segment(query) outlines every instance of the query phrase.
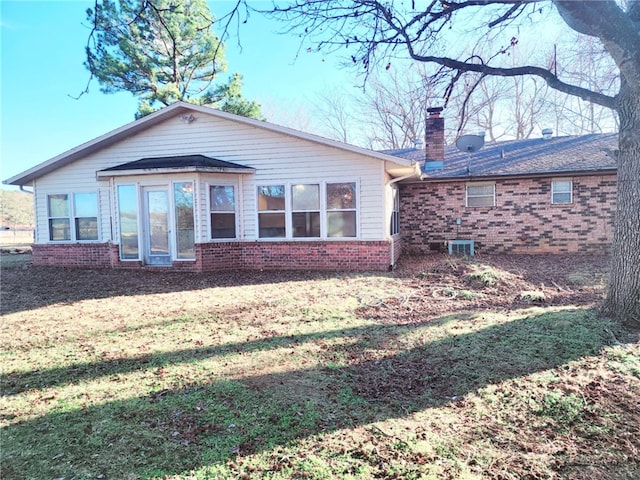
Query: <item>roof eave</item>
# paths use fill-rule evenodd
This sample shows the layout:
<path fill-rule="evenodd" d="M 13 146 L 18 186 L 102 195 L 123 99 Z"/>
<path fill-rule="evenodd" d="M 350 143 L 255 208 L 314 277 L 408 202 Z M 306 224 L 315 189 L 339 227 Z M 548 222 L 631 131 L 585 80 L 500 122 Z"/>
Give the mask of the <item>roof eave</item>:
<path fill-rule="evenodd" d="M 617 174 L 617 168 L 607 168 L 605 169 L 586 170 L 574 171 L 552 171 L 531 173 L 515 174 L 464 175 L 460 176 L 439 176 L 435 177 L 424 174 L 421 175 L 421 181 L 429 183 L 461 181 L 486 180 L 524 179 L 529 178 L 558 177 L 565 176 L 579 176 L 606 175 Z"/>
<path fill-rule="evenodd" d="M 214 167 L 192 166 L 186 167 L 153 168 L 143 169 L 117 170 L 98 171 L 96 174 L 97 180 L 107 179 L 115 177 L 132 176 L 160 174 L 193 173 L 213 173 L 236 174 L 253 174 L 256 170 L 250 167 L 239 168 L 225 167 Z"/>

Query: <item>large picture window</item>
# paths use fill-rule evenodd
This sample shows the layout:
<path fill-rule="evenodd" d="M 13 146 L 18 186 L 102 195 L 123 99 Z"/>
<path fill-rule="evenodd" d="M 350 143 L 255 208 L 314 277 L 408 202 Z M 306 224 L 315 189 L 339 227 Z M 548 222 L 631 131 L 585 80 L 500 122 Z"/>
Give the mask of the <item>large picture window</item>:
<path fill-rule="evenodd" d="M 56 194 L 47 196 L 49 239 L 53 241 L 95 241 L 99 239 L 98 226 L 98 197 L 96 192 L 90 193 Z"/>
<path fill-rule="evenodd" d="M 233 186 L 227 186 L 215 185 L 210 187 L 210 205 L 211 239 L 232 239 L 236 238 L 236 211 L 235 190 Z"/>
<path fill-rule="evenodd" d="M 476 185 L 470 184 L 466 186 L 466 206 L 471 207 L 488 207 L 495 206 L 495 184 L 478 184 Z"/>

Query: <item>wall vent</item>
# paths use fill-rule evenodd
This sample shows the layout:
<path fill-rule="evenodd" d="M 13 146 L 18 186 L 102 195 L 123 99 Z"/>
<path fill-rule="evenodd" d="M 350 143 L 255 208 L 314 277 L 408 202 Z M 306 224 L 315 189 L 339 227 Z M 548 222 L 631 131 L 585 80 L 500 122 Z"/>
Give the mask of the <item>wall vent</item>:
<path fill-rule="evenodd" d="M 475 255 L 474 246 L 474 240 L 448 240 L 448 251 L 449 255 L 456 255 L 473 256 Z"/>

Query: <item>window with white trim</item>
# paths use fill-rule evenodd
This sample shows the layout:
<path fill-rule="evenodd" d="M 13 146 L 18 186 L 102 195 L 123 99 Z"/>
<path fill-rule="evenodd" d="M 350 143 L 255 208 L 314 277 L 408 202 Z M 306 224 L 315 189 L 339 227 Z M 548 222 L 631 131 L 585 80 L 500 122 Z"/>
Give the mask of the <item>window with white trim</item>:
<path fill-rule="evenodd" d="M 326 187 L 327 209 L 327 237 L 356 237 L 357 235 L 356 185 L 353 181 L 349 183 L 327 183 Z"/>
<path fill-rule="evenodd" d="M 98 195 L 94 192 L 89 193 L 55 194 L 47 195 L 49 237 L 50 241 L 95 241 L 99 239 L 98 224 Z"/>
<path fill-rule="evenodd" d="M 572 180 L 553 180 L 551 184 L 551 204 L 572 204 Z"/>
<path fill-rule="evenodd" d="M 231 185 L 210 185 L 210 213 L 211 235 L 211 239 L 236 239 L 236 211 L 235 188 Z"/>
<path fill-rule="evenodd" d="M 258 216 L 259 238 L 282 238 L 286 237 L 286 212 L 285 185 L 275 185 L 273 186 L 262 186 L 258 187 Z"/>
<path fill-rule="evenodd" d="M 400 233 L 400 208 L 399 189 L 394 185 L 391 190 L 392 196 L 392 208 L 390 222 L 390 235 L 396 235 Z"/>
<path fill-rule="evenodd" d="M 488 184 L 484 183 L 482 184 L 470 184 L 466 185 L 466 207 L 488 207 L 495 206 L 495 183 Z"/>
<path fill-rule="evenodd" d="M 344 182 L 340 183 L 322 183 L 262 186 L 258 187 L 258 233 L 260 238 L 348 238 L 357 236 L 357 203 L 355 182 Z"/>
<path fill-rule="evenodd" d="M 292 237 L 321 237 L 320 205 L 320 186 L 317 184 L 299 184 L 291 186 L 292 208 Z"/>

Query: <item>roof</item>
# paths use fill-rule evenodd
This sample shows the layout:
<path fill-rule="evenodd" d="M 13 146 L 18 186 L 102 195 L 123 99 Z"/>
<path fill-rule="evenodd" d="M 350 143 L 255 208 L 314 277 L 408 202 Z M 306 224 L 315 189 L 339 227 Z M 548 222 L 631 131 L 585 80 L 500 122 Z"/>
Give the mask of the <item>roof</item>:
<path fill-rule="evenodd" d="M 424 171 L 423 180 L 428 180 L 493 177 L 530 176 L 572 174 L 585 174 L 599 172 L 614 172 L 616 168 L 615 153 L 618 147 L 618 134 L 592 134 L 580 136 L 568 136 L 545 139 L 540 138 L 499 142 L 487 144 L 479 150 L 470 154 L 460 151 L 453 146 L 448 146 L 445 152 L 444 169 Z M 425 150 L 410 148 L 384 151 L 382 152 L 415 161 L 425 162 Z"/>
<path fill-rule="evenodd" d="M 144 173 L 149 174 L 180 171 L 181 172 L 189 171 L 208 172 L 237 173 L 253 173 L 255 169 L 245 166 L 201 155 L 186 155 L 184 156 L 150 157 L 119 165 L 102 170 L 97 173 L 98 178 Z"/>
<path fill-rule="evenodd" d="M 196 105 L 183 102 L 177 102 L 171 105 L 78 146 L 4 181 L 5 184 L 20 185 L 26 185 L 38 178 L 59 168 L 114 144 L 172 118 L 190 113 L 200 113 L 235 122 L 309 141 L 331 147 L 367 156 L 391 163 L 395 167 L 387 169 L 392 176 L 398 176 L 416 173 L 415 163 L 408 159 L 374 151 L 281 126 L 258 120 L 220 111 L 209 107 Z"/>

